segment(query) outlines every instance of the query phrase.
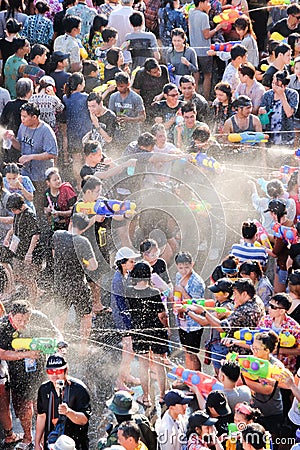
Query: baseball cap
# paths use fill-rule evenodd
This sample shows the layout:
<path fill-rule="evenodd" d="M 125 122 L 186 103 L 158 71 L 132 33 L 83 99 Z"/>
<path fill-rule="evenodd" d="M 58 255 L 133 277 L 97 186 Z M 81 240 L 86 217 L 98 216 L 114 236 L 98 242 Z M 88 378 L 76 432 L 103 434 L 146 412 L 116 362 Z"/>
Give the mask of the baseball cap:
<path fill-rule="evenodd" d="M 286 214 L 286 205 L 283 201 L 277 200 L 271 200 L 268 205 L 268 209 L 264 211 L 264 213 L 268 212 L 272 212 L 278 215 L 282 215 Z"/>
<path fill-rule="evenodd" d="M 128 247 L 121 247 L 117 252 L 115 258 L 115 262 L 116 262 L 123 259 L 135 259 L 141 256 L 139 253 L 135 253 L 133 250 Z"/>
<path fill-rule="evenodd" d="M 212 391 L 208 396 L 206 402 L 206 406 L 209 407 L 213 407 L 216 411 L 218 415 L 223 416 L 227 415 L 231 413 L 231 410 L 227 401 L 226 395 L 221 391 Z"/>
<path fill-rule="evenodd" d="M 120 390 L 122 391 L 120 391 L 116 392 L 113 397 L 106 402 L 106 404 L 111 411 L 116 414 L 120 415 L 124 415 L 135 414 L 139 409 L 139 405 L 134 401 L 132 396 L 129 392 Z"/>
<path fill-rule="evenodd" d="M 70 437 L 66 435 L 62 435 L 60 436 L 59 436 L 55 443 L 49 445 L 50 450 L 76 450 L 75 441 Z"/>
<path fill-rule="evenodd" d="M 48 359 L 46 363 L 46 370 L 51 369 L 63 369 L 67 367 L 67 363 L 63 357 L 57 354 L 53 355 L 51 355 Z"/>
<path fill-rule="evenodd" d="M 190 403 L 193 397 L 189 396 L 186 396 L 184 392 L 179 390 L 170 390 L 164 397 L 164 402 L 166 403 L 167 407 L 174 406 L 178 404 L 184 405 Z"/>
<path fill-rule="evenodd" d="M 51 56 L 51 60 L 54 62 L 59 62 L 65 60 L 63 59 L 68 59 L 70 55 L 69 53 L 64 53 L 60 51 L 54 51 Z"/>
<path fill-rule="evenodd" d="M 55 87 L 55 80 L 50 76 L 46 75 L 42 77 L 41 77 L 39 81 L 40 86 L 41 85 L 45 85 L 43 86 L 49 85 Z"/>
<path fill-rule="evenodd" d="M 227 278 L 223 278 L 218 280 L 217 280 L 215 284 L 208 287 L 209 290 L 214 293 L 225 292 L 232 292 L 233 288 L 233 282 Z"/>
<path fill-rule="evenodd" d="M 218 420 L 217 418 L 210 418 L 210 416 L 204 411 L 202 411 L 198 410 L 200 411 L 195 411 L 189 418 L 188 423 L 188 427 L 191 428 L 195 428 L 203 425 L 207 426 L 211 426 L 215 424 Z"/>

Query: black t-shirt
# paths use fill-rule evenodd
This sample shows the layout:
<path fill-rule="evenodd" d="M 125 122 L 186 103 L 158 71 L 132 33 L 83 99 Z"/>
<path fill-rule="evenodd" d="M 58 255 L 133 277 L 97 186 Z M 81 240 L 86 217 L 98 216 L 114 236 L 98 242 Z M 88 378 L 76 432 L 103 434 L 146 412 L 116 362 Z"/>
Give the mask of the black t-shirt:
<path fill-rule="evenodd" d="M 298 244 L 292 244 L 289 250 L 289 255 L 292 260 L 294 260 L 299 254 L 300 256 L 300 243 L 296 243 Z M 293 265 L 292 268 L 294 268 Z"/>
<path fill-rule="evenodd" d="M 85 79 L 85 85 L 84 92 L 88 93 L 88 94 L 93 91 L 93 89 L 101 85 L 101 81 L 98 77 L 86 76 Z"/>
<path fill-rule="evenodd" d="M 7 60 L 7 59 L 15 53 L 17 49 L 16 44 L 16 39 L 14 38 L 12 42 L 7 41 L 5 38 L 1 38 L 3 39 L 0 39 L 0 50 L 2 55 L 3 65 L 3 69 Z"/>
<path fill-rule="evenodd" d="M 73 235 L 66 231 L 57 230 L 53 236 L 54 260 L 54 281 L 57 289 L 70 291 L 70 286 L 76 287 L 76 290 L 80 290 L 80 286 L 84 288 L 85 283 L 84 260 L 87 261 L 94 257 L 94 253 L 91 245 L 87 238 L 79 235 Z"/>
<path fill-rule="evenodd" d="M 15 99 L 16 100 L 9 101 L 4 107 L 0 120 L 0 125 L 4 126 L 7 129 L 11 129 L 14 133 L 16 137 L 20 126 L 21 122 L 20 109 L 23 104 L 27 103 L 27 100 Z M 20 153 L 19 151 L 19 155 L 20 157 Z"/>
<path fill-rule="evenodd" d="M 162 117 L 164 123 L 169 121 L 172 117 L 176 116 L 177 113 L 180 108 L 184 105 L 184 101 L 178 101 L 178 103 L 176 107 L 172 108 L 168 106 L 166 100 L 162 100 L 162 101 L 154 103 L 153 108 L 153 116 L 154 118 L 158 117 Z M 169 128 L 168 133 L 168 138 L 172 143 L 174 140 L 173 133 L 176 124 L 175 123 Z"/>
<path fill-rule="evenodd" d="M 278 72 L 278 68 L 277 70 L 272 64 L 267 70 L 263 76 L 262 81 L 263 86 L 267 87 L 272 88 L 272 83 L 274 75 L 274 74 Z"/>
<path fill-rule="evenodd" d="M 13 350 L 11 343 L 13 339 L 13 338 L 17 338 L 19 336 L 19 332 L 14 328 L 9 320 L 8 316 L 5 316 L 0 319 L 0 348 L 4 350 Z"/>
<path fill-rule="evenodd" d="M 153 77 L 143 68 L 137 71 L 134 80 L 132 87 L 134 89 L 140 90 L 140 94 L 144 102 L 145 107 L 146 111 L 148 108 L 147 115 L 151 114 L 150 106 L 153 101 L 154 97 L 162 92 L 164 85 L 169 82 L 169 78 L 168 71 L 166 66 L 160 65 L 162 73 L 160 77 Z"/>
<path fill-rule="evenodd" d="M 64 87 L 68 79 L 71 74 L 62 70 L 60 71 L 55 71 L 50 73 L 50 76 L 55 80 L 56 92 L 57 97 L 62 101 L 64 93 Z"/>
<path fill-rule="evenodd" d="M 59 216 L 54 218 L 50 216 L 51 221 L 51 225 L 54 231 L 59 230 L 66 230 L 68 227 L 69 221 L 69 217 Z M 44 202 L 44 206 L 45 208 L 49 207 L 48 195 L 50 198 L 51 202 L 54 207 L 55 210 L 59 212 L 60 208 L 58 204 L 59 202 L 59 193 L 56 197 L 51 194 L 50 188 L 49 188 L 45 191 Z M 77 196 L 75 196 L 67 200 L 67 209 L 71 209 L 74 204 L 75 204 L 77 200 Z"/>
<path fill-rule="evenodd" d="M 297 28 L 296 28 L 292 30 L 288 27 L 287 22 L 287 18 L 284 18 L 280 20 L 271 28 L 270 33 L 277 32 L 286 38 L 287 37 L 291 34 L 296 33 L 300 33 L 300 24 L 298 24 Z"/>
<path fill-rule="evenodd" d="M 38 414 L 46 414 L 45 429 L 45 434 L 44 439 L 45 443 L 44 448 L 47 448 L 47 440 L 50 430 L 51 432 L 54 428 L 52 421 L 53 418 L 59 418 L 58 411 L 59 398 L 52 382 L 48 381 L 41 385 L 38 392 L 37 405 Z M 65 401 L 71 409 L 77 412 L 82 412 L 89 419 L 91 413 L 90 398 L 87 388 L 80 380 L 72 377 L 68 377 L 67 385 L 63 392 L 63 401 Z M 74 439 L 77 450 L 88 450 L 89 446 L 88 431 L 88 422 L 85 426 L 76 425 L 67 418 L 66 418 L 64 434 Z M 49 417 L 49 404 L 50 400 L 54 402 L 54 409 L 51 408 L 51 413 L 52 417 Z"/>
<path fill-rule="evenodd" d="M 54 15 L 53 26 L 54 32 L 57 33 L 57 36 L 63 35 L 65 32 L 65 28 L 63 22 L 64 16 L 65 18 L 66 11 L 62 10 L 64 11 L 60 11 Z"/>
<path fill-rule="evenodd" d="M 113 66 L 115 67 L 109 68 L 109 69 L 105 67 L 104 70 L 104 83 L 106 83 L 111 80 L 114 80 L 116 74 L 122 72 L 122 70 L 117 66 Z"/>
<path fill-rule="evenodd" d="M 13 233 L 20 239 L 15 256 L 18 259 L 23 260 L 30 246 L 31 242 L 31 238 L 35 235 L 39 235 L 40 232 L 37 219 L 34 213 L 31 209 L 26 207 L 20 214 L 14 215 L 13 226 Z"/>
<path fill-rule="evenodd" d="M 163 259 L 159 258 L 154 265 L 150 266 L 152 267 L 152 271 L 160 276 L 167 284 L 171 282 L 167 267 L 166 263 Z"/>
<path fill-rule="evenodd" d="M 135 329 L 140 329 L 144 330 L 147 329 L 164 328 L 158 317 L 158 313 L 164 312 L 165 308 L 160 295 L 159 290 L 150 287 L 140 290 L 138 290 L 133 287 L 129 287 L 126 291 L 126 296 L 130 309 L 133 327 Z"/>

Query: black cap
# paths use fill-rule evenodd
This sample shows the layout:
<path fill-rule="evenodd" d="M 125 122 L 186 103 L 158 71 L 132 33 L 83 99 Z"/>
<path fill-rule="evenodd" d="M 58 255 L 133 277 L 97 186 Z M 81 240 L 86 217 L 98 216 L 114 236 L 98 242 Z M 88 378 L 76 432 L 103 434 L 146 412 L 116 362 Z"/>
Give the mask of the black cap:
<path fill-rule="evenodd" d="M 209 290 L 214 293 L 225 292 L 232 293 L 233 289 L 233 283 L 230 279 L 226 278 L 222 278 L 222 279 L 217 280 L 215 284 L 208 287 Z"/>
<path fill-rule="evenodd" d="M 268 205 L 268 209 L 264 211 L 264 213 L 268 212 L 272 212 L 276 214 L 277 215 L 282 216 L 287 213 L 286 209 L 286 205 L 283 201 L 279 200 L 270 200 L 269 204 Z"/>
<path fill-rule="evenodd" d="M 215 424 L 218 420 L 217 418 L 210 418 L 210 416 L 204 411 L 199 411 L 201 410 L 197 411 L 196 411 L 189 417 L 188 422 L 188 428 L 194 428 L 199 427 L 203 425 L 207 426 L 211 426 Z"/>
<path fill-rule="evenodd" d="M 55 62 L 63 61 L 64 59 L 68 59 L 70 55 L 71 54 L 64 53 L 60 51 L 57 51 L 52 53 L 51 58 L 52 61 Z"/>
<path fill-rule="evenodd" d="M 174 406 L 177 404 L 182 404 L 182 405 L 190 403 L 193 397 L 189 396 L 186 396 L 184 392 L 179 390 L 173 390 L 169 391 L 164 397 L 164 402 L 166 403 L 167 407 Z"/>
<path fill-rule="evenodd" d="M 227 398 L 224 392 L 220 391 L 212 391 L 208 396 L 206 402 L 206 406 L 209 407 L 213 407 L 219 416 L 225 416 L 231 413 L 231 410 L 228 403 Z"/>
<path fill-rule="evenodd" d="M 63 357 L 57 354 L 53 355 L 51 355 L 48 359 L 46 365 L 46 370 L 51 369 L 62 369 L 67 368 L 67 363 Z"/>

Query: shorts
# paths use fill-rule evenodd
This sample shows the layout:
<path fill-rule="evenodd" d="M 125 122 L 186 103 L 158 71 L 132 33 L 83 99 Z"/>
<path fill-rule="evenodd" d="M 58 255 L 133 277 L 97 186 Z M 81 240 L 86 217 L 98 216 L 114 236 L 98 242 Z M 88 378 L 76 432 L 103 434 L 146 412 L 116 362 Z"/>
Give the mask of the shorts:
<path fill-rule="evenodd" d="M 227 355 L 229 351 L 228 347 L 225 346 L 219 343 L 213 343 L 210 348 L 211 354 L 211 358 L 213 363 L 213 367 L 216 369 L 220 369 L 221 366 L 220 361 L 226 358 L 226 354 Z"/>
<path fill-rule="evenodd" d="M 133 344 L 133 349 L 135 353 L 139 354 L 148 353 L 151 349 L 154 354 L 162 355 L 169 352 L 169 347 L 167 343 L 168 337 L 167 331 L 164 329 L 160 330 L 156 330 L 155 333 L 151 330 L 144 329 L 139 337 L 139 332 L 138 332 L 132 336 Z"/>
<path fill-rule="evenodd" d="M 209 56 L 197 56 L 198 65 L 199 69 L 199 72 L 206 73 L 212 73 L 213 65 L 213 57 Z"/>
<path fill-rule="evenodd" d="M 93 304 L 91 293 L 91 289 L 87 284 L 76 289 L 75 287 L 70 288 L 70 292 L 63 292 L 63 289 L 56 288 L 57 292 L 58 292 L 56 304 L 59 313 L 59 308 L 62 308 L 63 311 L 68 311 L 71 306 L 73 305 L 77 315 L 80 317 L 90 314 L 92 311 L 92 302 Z"/>
<path fill-rule="evenodd" d="M 277 274 L 279 283 L 282 284 L 286 285 L 287 284 L 288 272 L 287 270 L 283 270 L 278 267 L 280 266 L 276 266 L 275 269 L 275 273 Z"/>
<path fill-rule="evenodd" d="M 195 331 L 187 332 L 185 330 L 179 329 L 179 333 L 180 341 L 183 347 L 185 347 L 185 348 L 188 353 L 192 353 L 196 354 L 199 353 L 201 341 L 201 339 L 203 332 L 203 328 L 200 329 Z"/>

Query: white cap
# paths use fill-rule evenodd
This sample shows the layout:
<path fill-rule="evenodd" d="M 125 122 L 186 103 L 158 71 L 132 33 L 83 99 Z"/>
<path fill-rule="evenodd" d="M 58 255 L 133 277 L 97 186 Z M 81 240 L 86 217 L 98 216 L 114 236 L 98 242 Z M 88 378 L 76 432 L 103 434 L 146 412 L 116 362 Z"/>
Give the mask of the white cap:
<path fill-rule="evenodd" d="M 121 247 L 117 252 L 115 258 L 115 262 L 116 262 L 123 259 L 135 259 L 140 257 L 142 256 L 138 253 L 135 253 L 133 250 L 128 247 Z"/>
<path fill-rule="evenodd" d="M 50 444 L 49 446 L 51 450 L 76 450 L 75 441 L 70 437 L 66 435 L 61 435 L 54 444 Z"/>

